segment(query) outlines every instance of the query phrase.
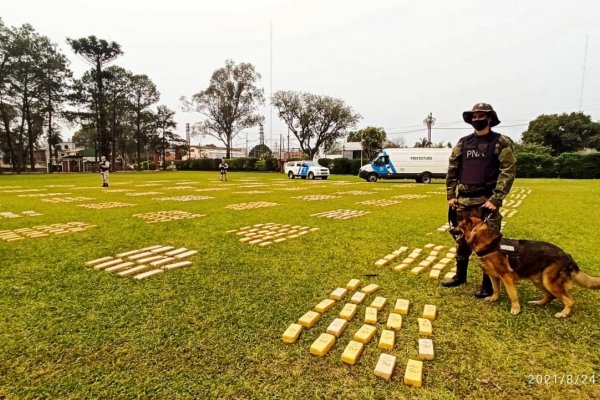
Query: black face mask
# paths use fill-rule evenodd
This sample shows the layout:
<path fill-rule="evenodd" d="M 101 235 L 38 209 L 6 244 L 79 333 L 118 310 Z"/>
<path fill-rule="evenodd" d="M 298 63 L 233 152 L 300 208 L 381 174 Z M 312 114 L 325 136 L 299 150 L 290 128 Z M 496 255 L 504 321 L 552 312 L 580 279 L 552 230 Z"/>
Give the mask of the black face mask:
<path fill-rule="evenodd" d="M 477 131 L 481 131 L 488 127 L 489 126 L 489 122 L 488 119 L 483 119 L 485 120 L 475 120 L 471 122 L 471 124 Z"/>

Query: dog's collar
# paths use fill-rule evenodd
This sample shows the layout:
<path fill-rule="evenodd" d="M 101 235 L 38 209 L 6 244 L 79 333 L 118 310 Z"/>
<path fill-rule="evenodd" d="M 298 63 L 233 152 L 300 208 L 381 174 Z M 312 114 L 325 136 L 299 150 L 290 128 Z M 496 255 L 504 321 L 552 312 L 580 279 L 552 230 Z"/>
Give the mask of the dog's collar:
<path fill-rule="evenodd" d="M 500 235 L 490 243 L 481 250 L 479 251 L 475 251 L 475 253 L 478 257 L 482 257 L 497 251 L 499 251 L 500 247 L 500 241 L 502 240 L 502 236 Z"/>

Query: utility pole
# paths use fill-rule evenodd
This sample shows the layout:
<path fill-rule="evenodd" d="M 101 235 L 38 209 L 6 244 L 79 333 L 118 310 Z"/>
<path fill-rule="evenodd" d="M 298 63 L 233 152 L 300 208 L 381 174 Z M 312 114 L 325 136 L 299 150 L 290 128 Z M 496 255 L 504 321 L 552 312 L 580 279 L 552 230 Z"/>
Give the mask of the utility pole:
<path fill-rule="evenodd" d="M 188 150 L 188 162 L 191 158 L 191 145 L 190 128 L 190 124 L 188 123 L 186 123 L 186 139 Z"/>
<path fill-rule="evenodd" d="M 428 133 L 427 141 L 428 141 L 427 145 L 429 148 L 432 144 L 431 137 L 431 133 L 432 127 L 435 123 L 436 119 L 433 117 L 431 111 L 428 116 L 422 122 L 426 125 Z"/>
<path fill-rule="evenodd" d="M 260 124 L 259 127 L 259 145 L 264 145 L 264 129 L 262 124 Z"/>
<path fill-rule="evenodd" d="M 245 133 L 246 137 L 246 147 L 245 156 L 248 157 L 248 132 Z"/>
<path fill-rule="evenodd" d="M 586 66 L 587 53 L 588 47 L 588 35 L 586 35 L 586 40 L 585 44 L 584 57 L 582 73 L 581 85 L 579 103 L 579 111 L 583 113 L 583 106 L 582 108 L 583 102 L 584 82 Z"/>
<path fill-rule="evenodd" d="M 289 161 L 290 155 L 290 130 L 288 126 L 287 137 L 287 158 Z"/>
<path fill-rule="evenodd" d="M 273 24 L 271 19 L 270 24 L 270 99 L 273 95 Z M 273 106 L 271 101 L 270 110 L 270 141 L 271 147 L 273 144 L 273 127 L 272 129 L 273 121 Z"/>

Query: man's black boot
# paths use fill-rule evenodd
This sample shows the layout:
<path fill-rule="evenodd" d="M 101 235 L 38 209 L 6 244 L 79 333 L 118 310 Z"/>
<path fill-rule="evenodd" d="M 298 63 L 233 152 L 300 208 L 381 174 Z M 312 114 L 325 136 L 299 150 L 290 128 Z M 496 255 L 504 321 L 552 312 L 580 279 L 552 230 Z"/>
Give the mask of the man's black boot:
<path fill-rule="evenodd" d="M 493 295 L 493 289 L 490 277 L 486 274 L 485 273 L 483 274 L 482 283 L 480 289 L 475 293 L 474 294 L 475 297 L 480 298 L 485 298 Z"/>
<path fill-rule="evenodd" d="M 466 283 L 467 270 L 469 259 L 467 258 L 456 258 L 456 272 L 455 276 L 451 279 L 442 283 L 442 286 L 447 287 L 453 287 L 461 285 Z"/>

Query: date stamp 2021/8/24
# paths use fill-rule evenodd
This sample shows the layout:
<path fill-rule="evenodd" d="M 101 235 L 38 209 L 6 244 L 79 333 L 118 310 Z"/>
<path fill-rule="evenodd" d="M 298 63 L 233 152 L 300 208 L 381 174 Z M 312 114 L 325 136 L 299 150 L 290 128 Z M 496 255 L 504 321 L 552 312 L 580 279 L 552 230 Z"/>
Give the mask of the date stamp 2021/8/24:
<path fill-rule="evenodd" d="M 597 378 L 595 375 L 577 374 L 527 374 L 526 377 L 528 385 L 581 385 L 596 384 L 596 382 L 600 382 L 600 377 Z"/>

